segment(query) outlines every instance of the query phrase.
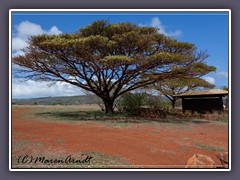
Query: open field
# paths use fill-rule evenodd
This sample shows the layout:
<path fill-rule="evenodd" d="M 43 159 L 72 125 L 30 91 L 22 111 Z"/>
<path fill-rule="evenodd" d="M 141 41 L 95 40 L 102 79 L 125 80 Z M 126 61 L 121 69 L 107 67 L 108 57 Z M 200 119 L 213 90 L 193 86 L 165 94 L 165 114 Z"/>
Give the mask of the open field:
<path fill-rule="evenodd" d="M 184 168 L 189 158 L 198 153 L 210 156 L 214 161 L 220 165 L 220 161 L 215 156 L 217 152 L 228 151 L 228 123 L 220 121 L 213 121 L 201 119 L 177 118 L 173 116 L 169 116 L 167 120 L 148 120 L 140 118 L 125 117 L 121 115 L 117 115 L 113 117 L 104 115 L 99 109 L 97 105 L 56 106 L 31 105 L 27 106 L 23 105 L 19 106 L 14 105 L 12 108 L 12 167 L 15 168 L 140 168 Z M 68 159 L 67 164 L 64 160 Z"/>

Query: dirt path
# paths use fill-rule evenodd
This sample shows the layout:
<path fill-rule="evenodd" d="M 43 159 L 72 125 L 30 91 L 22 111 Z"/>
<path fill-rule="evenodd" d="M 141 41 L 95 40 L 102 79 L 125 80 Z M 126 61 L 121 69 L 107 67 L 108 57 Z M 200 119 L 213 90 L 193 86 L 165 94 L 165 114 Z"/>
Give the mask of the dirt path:
<path fill-rule="evenodd" d="M 132 165 L 137 165 L 149 168 L 184 168 L 188 159 L 194 155 L 194 153 L 199 153 L 211 156 L 216 162 L 221 164 L 215 156 L 216 152 L 200 146 L 209 146 L 224 147 L 226 152 L 228 148 L 228 128 L 227 124 L 215 122 L 205 123 L 201 123 L 173 124 L 169 123 L 147 124 L 132 124 L 128 127 L 118 128 L 109 127 L 101 122 L 64 122 L 54 121 L 50 122 L 23 118 L 23 114 L 30 110 L 26 108 L 14 108 L 12 118 L 12 140 L 13 144 L 18 141 L 26 141 L 31 143 L 23 149 L 12 146 L 12 154 L 26 153 L 47 152 L 51 151 L 66 154 L 76 153 L 80 151 L 96 151 L 111 155 L 123 157 Z"/>

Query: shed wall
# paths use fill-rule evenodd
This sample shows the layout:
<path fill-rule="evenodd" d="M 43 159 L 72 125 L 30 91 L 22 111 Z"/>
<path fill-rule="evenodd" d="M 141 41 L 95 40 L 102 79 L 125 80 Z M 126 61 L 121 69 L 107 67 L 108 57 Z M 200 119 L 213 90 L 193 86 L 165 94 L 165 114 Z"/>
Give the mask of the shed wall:
<path fill-rule="evenodd" d="M 220 110 L 221 112 L 223 109 L 223 102 L 222 97 L 219 97 L 215 98 L 183 98 L 182 100 L 182 104 L 183 112 L 185 112 L 187 110 L 196 111 L 200 113 L 208 111 L 211 112 L 215 110 L 218 111 Z"/>

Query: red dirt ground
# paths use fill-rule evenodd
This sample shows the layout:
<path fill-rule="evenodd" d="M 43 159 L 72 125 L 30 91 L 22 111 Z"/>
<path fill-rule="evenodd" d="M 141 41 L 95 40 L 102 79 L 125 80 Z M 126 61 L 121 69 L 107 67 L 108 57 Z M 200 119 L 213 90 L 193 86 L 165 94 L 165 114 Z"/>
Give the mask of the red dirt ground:
<path fill-rule="evenodd" d="M 212 159 L 220 165 L 220 161 L 214 155 L 218 152 L 199 147 L 198 144 L 213 146 L 224 147 L 226 152 L 228 149 L 228 124 L 214 121 L 207 123 L 202 123 L 198 124 L 191 122 L 182 124 L 164 123 L 158 123 L 157 125 L 153 123 L 145 124 L 132 124 L 126 128 L 119 128 L 109 127 L 100 122 L 74 122 L 52 121 L 50 122 L 23 118 L 23 114 L 30 109 L 20 107 L 18 108 L 13 108 L 12 117 L 12 141 L 13 143 L 19 140 L 25 140 L 31 142 L 39 142 L 43 144 L 35 149 L 31 146 L 27 147 L 23 150 L 12 147 L 12 153 L 15 154 L 22 151 L 30 153 L 38 151 L 39 152 L 51 151 L 68 154 L 75 153 L 82 151 L 94 151 L 116 156 L 124 157 L 131 165 L 137 165 L 148 168 L 184 168 L 188 159 L 196 153 L 207 155 L 212 157 Z M 55 142 L 60 139 L 63 143 Z"/>

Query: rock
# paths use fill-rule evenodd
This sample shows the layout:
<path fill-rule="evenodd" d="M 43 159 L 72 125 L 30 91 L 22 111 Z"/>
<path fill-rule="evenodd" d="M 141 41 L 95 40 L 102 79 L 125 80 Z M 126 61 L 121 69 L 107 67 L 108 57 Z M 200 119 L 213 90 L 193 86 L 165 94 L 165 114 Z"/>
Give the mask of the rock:
<path fill-rule="evenodd" d="M 215 161 L 210 157 L 205 155 L 199 154 L 194 154 L 188 161 L 186 166 L 184 167 L 187 168 L 216 168 Z"/>
<path fill-rule="evenodd" d="M 228 152 L 220 152 L 216 154 L 216 157 L 220 160 L 223 167 L 224 168 L 228 168 L 229 161 L 227 160 L 229 160 L 228 156 Z"/>

